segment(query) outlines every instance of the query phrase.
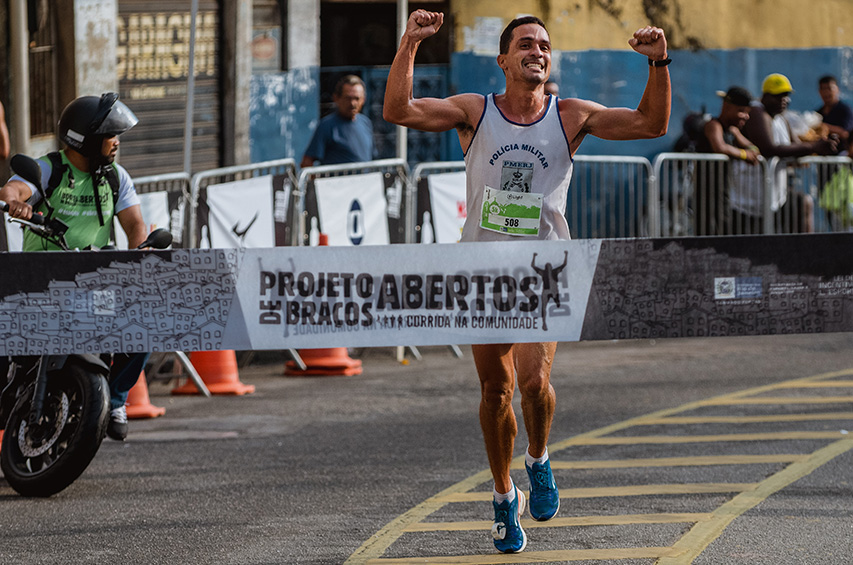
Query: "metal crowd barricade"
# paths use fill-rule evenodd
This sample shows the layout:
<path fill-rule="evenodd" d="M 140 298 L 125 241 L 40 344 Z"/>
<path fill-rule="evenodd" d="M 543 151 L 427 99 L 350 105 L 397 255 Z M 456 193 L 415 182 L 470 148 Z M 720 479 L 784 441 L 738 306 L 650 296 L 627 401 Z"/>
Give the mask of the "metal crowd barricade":
<path fill-rule="evenodd" d="M 409 218 L 408 208 L 409 200 L 406 189 L 409 171 L 407 163 L 401 159 L 386 159 L 366 162 L 335 165 L 322 165 L 302 169 L 299 176 L 296 195 L 299 218 L 298 225 L 297 245 L 310 245 L 309 213 L 317 213 L 314 181 L 317 179 L 374 173 L 383 173 L 386 196 L 388 204 L 387 213 L 391 243 L 408 243 L 409 239 L 407 222 Z"/>
<path fill-rule="evenodd" d="M 574 170 L 569 190 L 566 215 L 573 238 L 585 238 L 641 237 L 649 235 L 649 226 L 654 222 L 653 209 L 647 208 L 645 203 L 652 187 L 652 164 L 644 157 L 574 155 Z"/>
<path fill-rule="evenodd" d="M 409 170 L 406 161 L 401 159 L 387 159 L 366 162 L 336 165 L 323 165 L 302 169 L 298 183 L 298 198 L 300 245 L 309 245 L 311 236 L 308 219 L 310 213 L 318 213 L 314 183 L 315 179 L 365 174 L 378 172 L 383 174 L 388 206 L 387 211 L 391 243 L 407 243 L 411 242 L 408 222 L 411 216 L 408 189 Z M 410 350 L 416 359 L 420 361 L 421 355 L 415 346 L 401 346 L 396 348 L 397 361 L 404 361 L 406 347 Z"/>
<path fill-rule="evenodd" d="M 853 160 L 845 156 L 807 156 L 795 160 L 783 161 L 775 160 L 772 164 L 771 178 L 785 167 L 788 175 L 791 205 L 784 209 L 777 221 L 777 231 L 794 232 L 799 225 L 794 221 L 800 216 L 805 216 L 804 220 L 811 222 L 804 227 L 811 228 L 816 232 L 827 232 L 850 231 L 853 227 Z"/>
<path fill-rule="evenodd" d="M 165 192 L 170 195 L 179 194 L 176 208 L 172 211 L 170 229 L 174 238 L 180 237 L 180 241 L 173 241 L 173 245 L 177 247 L 187 247 L 190 241 L 190 234 L 188 218 L 190 195 L 191 178 L 189 174 L 184 172 L 177 172 L 157 175 L 153 175 L 135 178 L 134 183 L 137 193 L 141 194 L 159 192 Z"/>
<path fill-rule="evenodd" d="M 465 161 L 448 161 L 446 162 L 431 162 L 421 163 L 416 166 L 410 175 L 407 190 L 408 190 L 410 206 L 408 207 L 409 217 L 408 221 L 410 228 L 408 232 L 409 241 L 416 243 L 418 232 L 423 230 L 422 220 L 423 216 L 418 213 L 422 206 L 423 199 L 429 199 L 429 177 L 436 174 L 455 173 L 465 171 Z M 456 345 L 449 346 L 455 357 L 459 358 L 463 356 L 460 348 Z"/>
<path fill-rule="evenodd" d="M 186 247 L 190 241 L 190 233 L 188 218 L 190 195 L 191 178 L 189 174 L 184 172 L 176 172 L 135 178 L 134 183 L 137 193 L 142 194 L 161 192 L 166 192 L 171 196 L 178 193 L 178 201 L 171 214 L 170 227 L 173 237 L 180 236 L 180 241 L 173 240 L 173 246 Z M 203 396 L 210 397 L 211 394 L 186 354 L 182 350 L 166 353 L 152 353 L 149 363 L 151 368 L 146 373 L 148 379 L 167 378 L 174 378 L 185 374 L 192 381 Z M 163 372 L 162 368 L 171 365 L 170 372 Z M 183 374 L 178 368 L 183 367 Z"/>
<path fill-rule="evenodd" d="M 429 200 L 429 176 L 437 174 L 465 172 L 465 161 L 447 161 L 445 162 L 427 162 L 418 164 L 413 170 L 408 182 L 408 200 L 411 205 L 407 209 L 409 216 L 407 221 L 409 226 L 408 241 L 417 243 L 419 232 L 422 236 L 423 224 L 423 215 L 422 210 L 426 207 L 425 200 Z"/>
<path fill-rule="evenodd" d="M 190 229 L 190 240 L 193 247 L 198 247 L 197 223 L 198 223 L 197 209 L 200 191 L 204 188 L 215 184 L 229 182 L 268 175 L 286 175 L 286 184 L 290 186 L 287 224 L 290 228 L 290 239 L 287 245 L 295 245 L 297 233 L 295 227 L 297 223 L 294 199 L 297 188 L 295 159 L 287 158 L 244 165 L 233 166 L 209 170 L 198 173 L 192 177 L 191 186 Z M 296 349 L 287 349 L 286 351 L 302 371 L 307 367 Z"/>
<path fill-rule="evenodd" d="M 755 166 L 743 161 L 730 160 L 726 155 L 695 153 L 662 153 L 656 156 L 653 165 L 654 182 L 649 195 L 650 226 L 649 237 L 671 237 L 773 233 L 773 197 L 768 164 L 761 157 Z"/>
<path fill-rule="evenodd" d="M 194 175 L 191 182 L 190 237 L 191 247 L 198 247 L 197 225 L 198 221 L 197 210 L 200 190 L 211 185 L 267 175 L 285 175 L 290 188 L 290 204 L 288 208 L 288 223 L 291 227 L 296 225 L 294 200 L 297 186 L 296 175 L 296 165 L 294 159 L 287 158 L 245 165 L 232 166 L 204 171 Z M 296 229 L 291 229 L 289 245 L 296 245 Z"/>

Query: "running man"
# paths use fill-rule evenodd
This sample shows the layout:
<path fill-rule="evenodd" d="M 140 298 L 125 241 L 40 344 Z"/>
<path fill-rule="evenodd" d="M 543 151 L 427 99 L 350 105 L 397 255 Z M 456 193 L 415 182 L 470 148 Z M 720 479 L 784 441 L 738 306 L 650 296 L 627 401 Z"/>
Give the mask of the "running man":
<path fill-rule="evenodd" d="M 627 43 L 637 52 L 648 57 L 649 77 L 638 109 L 608 108 L 594 102 L 546 95 L 544 88 L 551 71 L 551 43 L 543 21 L 531 16 L 514 19 L 502 33 L 497 61 L 506 78 L 505 93 L 487 95 L 467 93 L 444 98 L 412 98 L 414 58 L 420 42 L 435 34 L 443 23 L 444 14 L 417 9 L 411 14 L 388 77 L 383 116 L 389 122 L 425 131 L 457 130 L 466 163 L 468 216 L 463 228 L 462 241 L 510 241 L 516 237 L 483 215 L 483 204 L 507 185 L 521 173 L 528 190 L 512 194 L 514 199 L 521 197 L 525 205 L 540 207 L 540 221 L 531 223 L 529 218 L 506 218 L 505 226 L 524 225 L 525 236 L 545 240 L 570 239 L 565 210 L 573 156 L 586 135 L 615 140 L 653 138 L 666 134 L 670 113 L 670 84 L 666 40 L 663 30 L 652 26 L 638 30 Z M 549 520 L 559 511 L 559 496 L 548 458 L 547 445 L 556 401 L 549 377 L 557 343 L 477 344 L 472 349 L 481 385 L 480 421 L 494 484 L 495 522 L 492 529 L 495 547 L 502 552 L 521 552 L 528 542 L 519 520 L 525 508 L 525 497 L 509 477 L 517 425 L 511 404 L 517 377 L 528 440 L 526 466 L 530 482 L 530 511 L 535 520 Z M 511 148 L 493 160 L 499 148 Z M 541 155 L 532 156 L 528 150 L 532 145 Z"/>

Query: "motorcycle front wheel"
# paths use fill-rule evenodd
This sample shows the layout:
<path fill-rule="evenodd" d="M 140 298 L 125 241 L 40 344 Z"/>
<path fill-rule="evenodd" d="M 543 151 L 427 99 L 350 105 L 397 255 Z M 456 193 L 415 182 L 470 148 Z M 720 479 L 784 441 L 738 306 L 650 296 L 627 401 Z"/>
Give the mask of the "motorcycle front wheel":
<path fill-rule="evenodd" d="M 109 403 L 108 383 L 104 377 L 71 358 L 60 370 L 49 373 L 43 413 L 37 425 L 29 426 L 30 394 L 18 402 L 7 421 L 0 451 L 0 465 L 7 481 L 14 490 L 23 496 L 48 497 L 63 490 L 80 476 L 94 457 L 105 435 L 108 421 Z"/>

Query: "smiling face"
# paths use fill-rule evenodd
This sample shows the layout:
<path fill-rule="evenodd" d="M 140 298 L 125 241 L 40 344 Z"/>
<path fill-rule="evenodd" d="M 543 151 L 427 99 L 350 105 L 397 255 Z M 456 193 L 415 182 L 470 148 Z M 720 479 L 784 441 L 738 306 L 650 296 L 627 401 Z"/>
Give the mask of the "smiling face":
<path fill-rule="evenodd" d="M 747 105 L 742 105 L 734 104 L 724 100 L 720 116 L 720 122 L 727 126 L 733 125 L 739 129 L 743 128 L 749 118 L 751 107 Z"/>
<path fill-rule="evenodd" d="M 513 30 L 507 53 L 499 55 L 497 59 L 499 65 L 504 72 L 508 80 L 519 80 L 536 84 L 543 84 L 549 79 L 551 62 L 551 46 L 548 32 L 540 25 L 532 23 L 519 26 Z"/>

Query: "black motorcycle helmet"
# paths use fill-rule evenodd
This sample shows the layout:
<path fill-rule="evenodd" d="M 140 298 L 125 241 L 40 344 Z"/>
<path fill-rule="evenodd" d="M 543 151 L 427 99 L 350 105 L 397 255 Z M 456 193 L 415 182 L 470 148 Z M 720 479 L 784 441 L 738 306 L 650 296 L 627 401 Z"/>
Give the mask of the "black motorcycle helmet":
<path fill-rule="evenodd" d="M 99 162 L 102 158 L 101 149 L 104 138 L 119 135 L 129 130 L 138 123 L 138 119 L 126 105 L 118 100 L 118 94 L 110 92 L 98 96 L 85 96 L 75 99 L 65 107 L 59 120 L 59 137 L 62 142 L 91 160 Z"/>

